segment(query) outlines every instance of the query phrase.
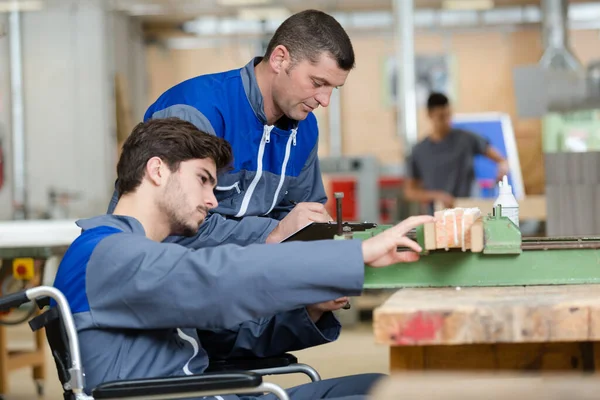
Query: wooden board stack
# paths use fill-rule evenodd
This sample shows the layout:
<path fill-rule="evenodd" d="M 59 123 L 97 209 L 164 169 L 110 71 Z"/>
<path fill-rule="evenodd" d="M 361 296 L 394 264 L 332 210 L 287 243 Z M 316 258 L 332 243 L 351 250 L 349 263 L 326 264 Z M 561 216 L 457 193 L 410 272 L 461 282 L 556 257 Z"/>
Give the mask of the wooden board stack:
<path fill-rule="evenodd" d="M 463 251 L 469 250 L 473 252 L 479 252 L 483 251 L 483 226 L 480 209 L 478 208 L 454 208 L 434 212 L 436 222 L 424 225 L 424 234 L 425 250 L 429 250 L 459 248 Z"/>

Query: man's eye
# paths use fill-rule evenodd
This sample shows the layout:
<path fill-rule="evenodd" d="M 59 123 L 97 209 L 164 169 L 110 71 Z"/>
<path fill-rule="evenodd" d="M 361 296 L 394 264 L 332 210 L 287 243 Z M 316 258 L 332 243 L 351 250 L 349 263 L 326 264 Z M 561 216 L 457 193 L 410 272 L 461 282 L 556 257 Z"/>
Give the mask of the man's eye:
<path fill-rule="evenodd" d="M 206 183 L 208 179 L 206 177 L 202 176 L 200 176 L 201 181 L 204 185 Z"/>
<path fill-rule="evenodd" d="M 318 88 L 322 86 L 323 85 L 313 80 L 313 86 L 316 88 Z"/>

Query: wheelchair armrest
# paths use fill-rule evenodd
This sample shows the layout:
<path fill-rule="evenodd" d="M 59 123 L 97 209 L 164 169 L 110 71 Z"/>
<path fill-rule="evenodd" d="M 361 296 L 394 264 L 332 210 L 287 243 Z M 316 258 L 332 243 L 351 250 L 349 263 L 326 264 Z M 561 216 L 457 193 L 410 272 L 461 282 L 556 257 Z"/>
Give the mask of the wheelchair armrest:
<path fill-rule="evenodd" d="M 234 371 L 239 371 L 258 370 L 265 369 L 286 367 L 293 364 L 296 364 L 298 361 L 296 357 L 290 354 L 285 354 L 277 356 L 264 358 L 245 358 L 223 359 L 211 359 L 209 365 L 205 372 Z"/>
<path fill-rule="evenodd" d="M 248 389 L 257 387 L 262 384 L 262 376 L 248 372 L 239 372 L 237 373 L 227 373 L 195 375 L 178 377 L 158 378 L 147 378 L 135 380 L 107 382 L 100 385 L 93 390 L 92 396 L 96 399 L 110 399 L 152 396 L 167 395 L 183 395 L 201 392 L 224 391 L 235 389 Z"/>

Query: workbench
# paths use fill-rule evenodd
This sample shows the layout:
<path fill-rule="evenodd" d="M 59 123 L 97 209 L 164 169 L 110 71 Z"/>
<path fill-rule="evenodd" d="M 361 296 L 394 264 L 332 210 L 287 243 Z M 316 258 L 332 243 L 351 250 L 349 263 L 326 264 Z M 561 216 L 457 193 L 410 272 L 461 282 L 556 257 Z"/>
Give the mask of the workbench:
<path fill-rule="evenodd" d="M 12 221 L 0 222 L 0 283 L 7 279 L 13 279 L 14 269 L 17 265 L 12 262 L 16 260 L 33 265 L 33 273 L 22 282 L 23 287 L 30 287 L 39 286 L 43 281 L 46 263 L 49 258 L 62 256 L 72 241 L 79 235 L 80 231 L 73 220 L 29 220 L 25 221 Z M 6 330 L 11 328 L 0 324 L 0 398 L 4 395 L 9 393 L 9 372 L 29 366 L 33 371 L 33 378 L 37 386 L 38 394 L 43 394 L 43 382 L 45 378 L 45 331 L 41 329 L 35 333 L 35 348 L 31 351 L 10 351 L 8 347 Z"/>
<path fill-rule="evenodd" d="M 428 370 L 502 370 L 525 371 L 548 370 L 593 371 L 600 362 L 600 284 L 573 285 L 485 287 L 408 288 L 399 290 L 382 305 L 374 310 L 373 323 L 376 342 L 390 347 L 390 372 Z"/>

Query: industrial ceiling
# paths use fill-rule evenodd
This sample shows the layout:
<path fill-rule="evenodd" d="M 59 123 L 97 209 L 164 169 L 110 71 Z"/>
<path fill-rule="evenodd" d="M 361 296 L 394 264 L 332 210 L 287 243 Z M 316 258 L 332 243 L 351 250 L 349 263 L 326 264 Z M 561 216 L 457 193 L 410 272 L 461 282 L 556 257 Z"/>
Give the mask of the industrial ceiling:
<path fill-rule="evenodd" d="M 344 12 L 392 10 L 392 0 L 111 0 L 111 4 L 115 8 L 140 17 L 145 21 L 183 21 L 206 15 L 230 17 L 239 15 L 240 9 L 263 9 L 283 8 L 292 13 L 310 8 L 314 8 L 330 12 Z M 539 0 L 415 0 L 415 7 L 420 9 L 433 8 L 462 9 L 476 9 L 495 8 L 529 5 L 539 5 Z M 593 0 L 570 0 L 570 3 L 585 3 Z"/>

